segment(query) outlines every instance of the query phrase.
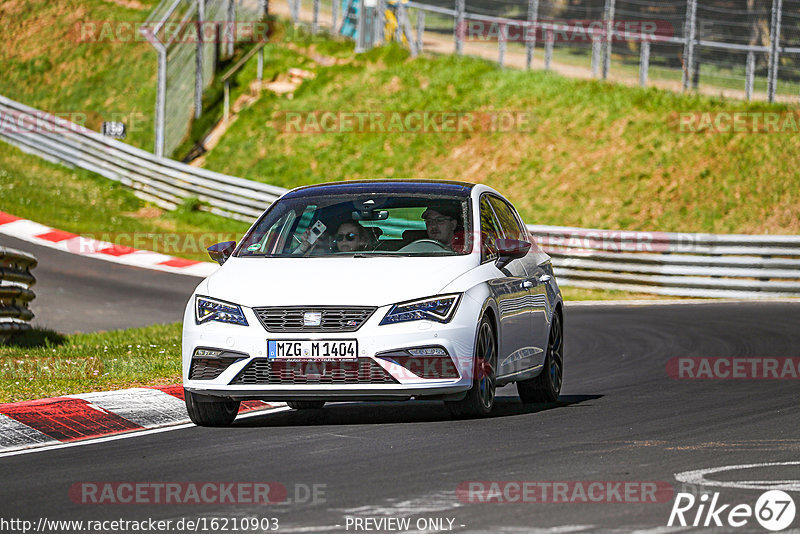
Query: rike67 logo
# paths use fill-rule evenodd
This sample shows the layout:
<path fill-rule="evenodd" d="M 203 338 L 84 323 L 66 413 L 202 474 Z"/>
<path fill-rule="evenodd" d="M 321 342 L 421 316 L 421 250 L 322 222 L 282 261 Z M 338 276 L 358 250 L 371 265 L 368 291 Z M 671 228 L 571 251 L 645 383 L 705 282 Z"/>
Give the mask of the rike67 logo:
<path fill-rule="evenodd" d="M 782 490 L 770 490 L 762 494 L 757 500 L 754 507 L 747 504 L 722 504 L 719 500 L 720 495 L 717 491 L 713 495 L 703 494 L 698 498 L 690 493 L 678 493 L 674 502 L 667 526 L 721 527 L 725 526 L 737 528 L 745 526 L 754 518 L 764 528 L 771 531 L 780 531 L 791 525 L 794 520 L 796 511 L 795 504 L 791 496 Z"/>

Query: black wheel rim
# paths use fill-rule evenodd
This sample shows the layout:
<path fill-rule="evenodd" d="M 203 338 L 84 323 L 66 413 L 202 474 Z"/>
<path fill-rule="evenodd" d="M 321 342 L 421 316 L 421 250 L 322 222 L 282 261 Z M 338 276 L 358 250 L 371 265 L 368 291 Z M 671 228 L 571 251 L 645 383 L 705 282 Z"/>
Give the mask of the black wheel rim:
<path fill-rule="evenodd" d="M 554 392 L 559 393 L 561 388 L 563 373 L 563 335 L 560 317 L 554 313 L 549 342 L 550 358 L 550 367 L 549 369 L 550 379 Z"/>
<path fill-rule="evenodd" d="M 477 345 L 477 357 L 478 389 L 481 403 L 485 409 L 490 409 L 493 404 L 495 393 L 495 374 L 494 365 L 495 353 L 494 338 L 492 330 L 489 324 L 485 322 L 481 324 Z"/>

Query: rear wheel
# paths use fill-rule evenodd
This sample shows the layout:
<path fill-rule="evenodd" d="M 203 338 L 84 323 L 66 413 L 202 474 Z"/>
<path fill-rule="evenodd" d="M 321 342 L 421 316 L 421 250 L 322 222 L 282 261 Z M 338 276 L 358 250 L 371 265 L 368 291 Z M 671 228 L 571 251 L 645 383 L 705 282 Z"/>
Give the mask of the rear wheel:
<path fill-rule="evenodd" d="M 452 416 L 458 418 L 487 416 L 492 410 L 495 398 L 497 357 L 496 338 L 490 321 L 485 315 L 480 322 L 475 351 L 473 371 L 473 386 L 467 393 L 466 397 L 459 401 L 446 401 L 446 405 Z"/>
<path fill-rule="evenodd" d="M 287 401 L 287 405 L 291 408 L 297 410 L 315 409 L 319 409 L 323 407 L 326 401 Z"/>
<path fill-rule="evenodd" d="M 518 393 L 523 403 L 555 402 L 560 394 L 563 377 L 563 330 L 561 318 L 558 313 L 554 313 L 549 337 L 547 353 L 542 372 L 536 377 L 517 383 Z"/>
<path fill-rule="evenodd" d="M 229 426 L 237 416 L 240 404 L 240 401 L 235 401 L 207 396 L 201 395 L 185 390 L 185 400 L 187 411 L 192 422 L 199 426 Z"/>

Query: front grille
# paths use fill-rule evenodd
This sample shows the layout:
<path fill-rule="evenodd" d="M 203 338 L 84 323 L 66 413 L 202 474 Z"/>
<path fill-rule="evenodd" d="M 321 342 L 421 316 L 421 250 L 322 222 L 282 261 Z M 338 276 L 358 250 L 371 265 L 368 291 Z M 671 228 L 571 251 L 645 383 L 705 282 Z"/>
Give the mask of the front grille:
<path fill-rule="evenodd" d="M 399 383 L 376 362 L 369 358 L 359 358 L 355 361 L 302 361 L 298 362 L 276 361 L 263 358 L 255 359 L 230 382 L 231 385 L 266 384 L 394 384 Z"/>
<path fill-rule="evenodd" d="M 237 357 L 229 358 L 198 358 L 192 359 L 189 375 L 189 379 L 194 380 L 210 380 L 216 378 L 232 364 L 242 358 Z"/>
<path fill-rule="evenodd" d="M 269 332 L 352 332 L 358 330 L 375 311 L 377 307 L 261 307 L 253 309 L 264 328 Z M 304 326 L 304 312 L 321 312 L 321 322 L 319 326 Z"/>

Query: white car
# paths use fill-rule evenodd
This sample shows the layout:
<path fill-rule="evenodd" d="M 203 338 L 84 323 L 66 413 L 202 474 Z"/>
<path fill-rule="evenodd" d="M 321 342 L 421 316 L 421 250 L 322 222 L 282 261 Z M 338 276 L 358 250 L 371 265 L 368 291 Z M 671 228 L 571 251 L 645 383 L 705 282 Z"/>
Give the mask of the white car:
<path fill-rule="evenodd" d="M 216 426 L 232 424 L 242 400 L 286 401 L 294 409 L 318 409 L 328 401 L 442 399 L 455 417 L 482 416 L 493 410 L 495 388 L 515 381 L 523 402 L 551 402 L 559 397 L 563 371 L 563 302 L 548 256 L 533 242 L 519 214 L 499 193 L 484 185 L 437 181 L 350 181 L 296 188 L 281 197 L 255 222 L 237 247 L 233 241 L 210 246 L 210 255 L 222 266 L 198 286 L 187 306 L 184 317 L 182 357 L 186 406 L 193 423 Z"/>

